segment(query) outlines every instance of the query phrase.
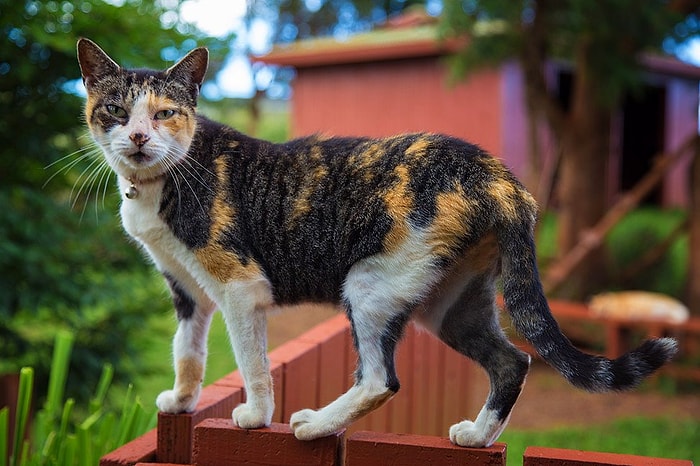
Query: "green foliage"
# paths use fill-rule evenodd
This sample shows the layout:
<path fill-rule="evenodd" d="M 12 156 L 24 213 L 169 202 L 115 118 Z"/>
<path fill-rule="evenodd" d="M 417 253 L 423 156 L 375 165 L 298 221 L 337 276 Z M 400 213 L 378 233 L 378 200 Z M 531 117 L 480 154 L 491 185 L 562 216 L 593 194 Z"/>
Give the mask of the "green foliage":
<path fill-rule="evenodd" d="M 213 102 L 202 102 L 198 107 L 198 111 L 210 118 L 228 125 L 237 130 L 252 136 L 275 142 L 283 142 L 289 138 L 289 112 L 287 106 L 283 103 L 279 102 L 263 101 L 255 134 L 248 132 L 251 125 L 251 111 L 249 101 L 234 99 L 223 99 Z"/>
<path fill-rule="evenodd" d="M 15 372 L 25 365 L 33 365 L 39 386 L 46 383 L 51 342 L 57 330 L 66 329 L 77 335 L 69 391 L 76 396 L 85 396 L 85 381 L 98 376 L 103 363 L 127 357 L 135 351 L 144 314 L 169 308 L 161 279 L 153 274 L 136 247 L 129 246 L 119 225 L 117 211 L 118 197 L 113 194 L 113 179 L 105 172 L 94 172 L 95 164 L 82 119 L 82 100 L 76 91 L 80 78 L 75 49 L 77 39 L 83 35 L 96 41 L 124 65 L 164 68 L 196 45 L 207 45 L 211 53 L 210 76 L 216 73 L 229 49 L 230 37 L 209 39 L 178 18 L 177 3 L 130 0 L 109 3 L 101 0 L 29 1 L 0 0 L 0 35 L 3 45 L 0 57 L 0 107 L 5 108 L 0 134 L 0 243 L 0 373 Z"/>
<path fill-rule="evenodd" d="M 602 425 L 573 428 L 563 428 L 539 431 L 522 431 L 507 428 L 498 441 L 508 444 L 508 465 L 522 465 L 522 456 L 527 446 L 536 446 L 640 455 L 654 457 L 684 459 L 690 460 L 697 464 L 700 459 L 700 451 L 696 448 L 700 440 L 700 421 L 693 419 L 639 418 L 623 419 Z"/>
<path fill-rule="evenodd" d="M 640 271 L 637 275 L 625 279 L 623 272 L 646 254 L 657 245 L 664 241 L 674 229 L 683 223 L 687 213 L 680 210 L 666 210 L 651 208 L 642 208 L 632 212 L 610 232 L 606 241 L 609 253 L 611 277 L 610 289 L 634 289 L 651 290 L 682 298 L 684 293 L 688 263 L 688 242 L 686 236 L 675 241 L 664 255 L 652 266 Z"/>
<path fill-rule="evenodd" d="M 658 260 L 635 275 L 626 278 L 625 272 L 657 245 L 663 242 L 675 228 L 682 224 L 687 215 L 686 211 L 645 207 L 631 211 L 612 229 L 605 239 L 609 275 L 609 279 L 604 288 L 593 292 L 616 290 L 644 290 L 662 293 L 679 298 L 683 297 L 688 265 L 688 247 L 687 235 L 679 237 Z M 537 245 L 538 249 L 538 257 L 543 269 L 557 257 L 556 243 L 557 227 L 557 216 L 550 212 L 542 216 L 538 229 Z"/>
<path fill-rule="evenodd" d="M 8 407 L 0 409 L 0 466 L 86 466 L 99 464 L 100 457 L 147 431 L 155 425 L 155 412 L 149 413 L 142 408 L 140 402 L 130 391 L 122 401 L 120 409 L 113 411 L 105 407 L 106 396 L 113 376 L 112 365 L 105 365 L 93 396 L 86 407 L 78 406 L 72 398 L 64 400 L 65 383 L 68 377 L 70 356 L 74 340 L 70 333 L 59 333 L 56 338 L 47 396 L 43 406 L 30 421 L 30 407 L 32 403 L 32 388 L 34 384 L 34 370 L 28 367 L 23 368 L 20 373 L 19 391 L 12 449 L 9 449 L 10 427 L 8 421 Z M 31 433 L 26 439 L 23 434 L 30 425 Z"/>
<path fill-rule="evenodd" d="M 376 0 L 325 0 L 313 3 L 295 0 L 265 0 L 250 3 L 250 11 L 252 15 L 275 24 L 274 43 L 283 43 L 313 37 L 333 35 L 337 37 L 345 37 L 350 34 L 367 30 L 376 24 L 384 22 L 388 16 L 397 14 L 415 5 L 424 5 L 426 0 L 402 0 L 398 1 Z"/>
<path fill-rule="evenodd" d="M 627 91 L 635 89 L 639 82 L 638 54 L 651 50 L 661 51 L 664 45 L 685 40 L 700 29 L 700 23 L 673 8 L 664 0 L 640 2 L 633 0 L 608 0 L 604 1 L 566 0 L 551 2 L 540 0 L 514 2 L 507 0 L 474 0 L 465 2 L 445 1 L 440 30 L 443 37 L 468 35 L 470 42 L 452 61 L 452 72 L 457 78 L 479 67 L 497 65 L 508 59 L 515 59 L 523 62 L 533 59 L 527 46 L 537 40 L 536 47 L 549 58 L 575 62 L 584 49 L 595 79 L 599 100 L 611 106 Z"/>

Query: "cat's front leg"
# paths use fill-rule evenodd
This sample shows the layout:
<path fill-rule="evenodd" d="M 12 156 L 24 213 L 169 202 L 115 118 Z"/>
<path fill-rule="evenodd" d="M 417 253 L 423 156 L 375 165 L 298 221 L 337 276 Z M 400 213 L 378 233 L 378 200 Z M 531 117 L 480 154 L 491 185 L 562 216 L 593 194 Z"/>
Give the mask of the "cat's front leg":
<path fill-rule="evenodd" d="M 232 418 L 235 425 L 244 428 L 256 428 L 270 425 L 274 409 L 274 401 L 272 381 L 266 352 L 267 348 L 266 310 L 272 305 L 272 298 L 266 281 L 262 280 L 243 283 L 229 284 L 227 288 L 225 303 L 221 310 L 226 323 L 239 371 L 244 379 L 246 392 L 246 401 L 235 408 L 232 413 Z"/>
<path fill-rule="evenodd" d="M 166 273 L 165 275 L 171 290 L 178 320 L 178 327 L 173 342 L 173 354 L 175 374 L 175 381 L 173 389 L 164 391 L 157 397 L 156 404 L 160 411 L 173 414 L 193 411 L 199 399 L 205 368 L 207 353 L 207 337 L 215 305 L 194 282 L 183 278 L 177 279 Z"/>

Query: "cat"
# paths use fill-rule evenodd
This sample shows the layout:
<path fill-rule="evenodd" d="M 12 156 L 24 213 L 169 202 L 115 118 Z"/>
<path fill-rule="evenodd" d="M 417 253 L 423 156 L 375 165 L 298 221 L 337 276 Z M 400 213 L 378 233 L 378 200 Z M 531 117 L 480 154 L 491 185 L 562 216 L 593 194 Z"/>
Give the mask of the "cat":
<path fill-rule="evenodd" d="M 102 147 L 106 162 L 117 175 L 122 197 L 120 212 L 124 229 L 143 247 L 165 278 L 172 293 L 178 324 L 173 343 L 175 386 L 157 396 L 156 406 L 165 413 L 192 412 L 199 398 L 206 359 L 206 337 L 213 312 L 218 308 L 224 317 L 238 366 L 246 385 L 247 400 L 232 411 L 233 424 L 247 429 L 269 425 L 275 407 L 266 349 L 266 312 L 279 306 L 304 302 L 323 302 L 343 305 L 348 316 L 358 357 L 354 385 L 333 402 L 318 410 L 305 409 L 291 415 L 290 425 L 296 437 L 305 441 L 335 433 L 389 400 L 400 388 L 394 364 L 394 350 L 409 320 L 414 320 L 460 353 L 478 362 L 490 376 L 490 392 L 475 421 L 460 421 L 448 430 L 452 443 L 469 447 L 491 446 L 504 429 L 524 383 L 531 357 L 510 344 L 499 325 L 495 281 L 502 274 L 504 301 L 515 327 L 543 358 L 575 386 L 595 392 L 630 389 L 675 355 L 677 342 L 667 338 L 650 340 L 615 361 L 582 353 L 571 345 L 552 317 L 539 280 L 533 238 L 537 207 L 533 198 L 502 163 L 477 146 L 455 138 L 436 134 L 410 134 L 384 138 L 310 136 L 275 145 L 246 135 L 196 114 L 197 98 L 208 66 L 208 50 L 198 47 L 165 71 L 122 68 L 90 39 L 78 41 L 78 61 L 87 93 L 84 116 L 94 141 Z"/>

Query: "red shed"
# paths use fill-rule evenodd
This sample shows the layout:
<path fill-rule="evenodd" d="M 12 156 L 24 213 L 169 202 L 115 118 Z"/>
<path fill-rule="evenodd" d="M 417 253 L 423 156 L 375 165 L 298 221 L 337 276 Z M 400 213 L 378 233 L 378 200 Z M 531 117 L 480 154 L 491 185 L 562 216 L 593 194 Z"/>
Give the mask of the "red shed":
<path fill-rule="evenodd" d="M 380 29 L 341 41 L 330 38 L 313 39 L 277 47 L 259 61 L 296 68 L 291 104 L 292 134 L 296 136 L 319 132 L 336 135 L 357 135 L 382 136 L 415 131 L 441 132 L 469 140 L 502 158 L 519 177 L 524 175 L 527 152 L 526 114 L 523 101 L 524 85 L 519 67 L 513 63 L 475 73 L 465 80 L 451 83 L 444 57 L 456 49 L 457 44 L 437 40 L 434 26 L 423 25 L 418 27 Z M 698 96 L 700 69 L 673 59 L 649 56 L 644 59 L 646 92 L 638 99 L 628 98 L 616 114 L 613 132 L 607 188 L 612 202 L 617 193 L 630 187 L 645 173 L 657 152 L 675 150 L 689 135 L 698 132 Z M 687 198 L 687 164 L 681 163 L 667 174 L 662 186 L 649 200 L 666 205 L 685 205 Z M 554 87 L 565 97 L 572 73 L 552 64 L 550 73 Z M 543 159 L 551 161 L 552 145 L 544 144 Z"/>

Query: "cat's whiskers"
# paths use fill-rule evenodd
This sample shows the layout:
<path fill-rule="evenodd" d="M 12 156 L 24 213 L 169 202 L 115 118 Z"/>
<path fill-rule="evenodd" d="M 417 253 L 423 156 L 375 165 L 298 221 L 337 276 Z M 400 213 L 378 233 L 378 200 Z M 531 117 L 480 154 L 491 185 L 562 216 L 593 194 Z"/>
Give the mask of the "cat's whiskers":
<path fill-rule="evenodd" d="M 45 187 L 60 174 L 68 173 L 84 162 L 88 163 L 73 181 L 68 197 L 68 201 L 72 209 L 76 208 L 81 198 L 86 197 L 82 207 L 80 218 L 82 220 L 93 192 L 93 188 L 97 188 L 95 192 L 95 212 L 97 217 L 99 202 L 99 193 L 102 192 L 102 205 L 104 206 L 106 195 L 106 190 L 109 184 L 111 170 L 104 158 L 101 146 L 96 141 L 83 134 L 80 138 L 86 138 L 87 142 L 84 146 L 70 153 L 47 165 L 45 169 L 57 168 L 47 179 L 42 186 Z"/>
<path fill-rule="evenodd" d="M 62 173 L 70 171 L 81 162 L 94 156 L 99 155 L 101 151 L 98 145 L 94 142 L 90 144 L 62 157 L 55 161 L 45 166 L 44 169 L 48 170 L 61 163 L 68 162 L 61 166 L 46 180 L 42 186 L 44 189 L 54 178 Z"/>
<path fill-rule="evenodd" d="M 71 207 L 75 208 L 80 198 L 84 195 L 86 200 L 82 207 L 80 219 L 83 219 L 88 204 L 87 200 L 92 196 L 93 190 L 97 184 L 95 195 L 95 212 L 97 217 L 98 209 L 100 187 L 104 180 L 105 186 L 108 186 L 108 181 L 111 175 L 111 170 L 107 163 L 101 157 L 92 161 L 89 166 L 83 170 L 76 180 L 71 191 L 70 197 L 72 200 Z M 76 188 L 79 184 L 79 186 L 76 192 Z M 104 203 L 104 195 L 103 197 L 103 205 Z"/>
<path fill-rule="evenodd" d="M 104 164 L 101 160 L 96 158 L 91 160 L 85 168 L 84 167 L 74 182 L 69 195 L 71 202 L 71 207 L 75 208 L 77 201 L 85 190 L 87 185 L 95 181 L 95 173 L 100 171 L 100 167 Z M 91 188 L 89 188 L 87 192 L 89 193 Z"/>
<path fill-rule="evenodd" d="M 98 210 L 98 202 L 100 190 L 100 186 L 103 186 L 101 190 L 102 192 L 102 203 L 101 201 L 102 208 L 105 208 L 105 204 L 107 193 L 112 177 L 112 172 L 109 166 L 105 162 L 100 178 L 98 182 L 98 188 L 96 192 L 95 203 L 95 212 L 97 216 Z"/>
<path fill-rule="evenodd" d="M 213 188 L 208 184 L 200 172 L 203 171 L 212 176 L 214 176 L 214 174 L 203 166 L 196 160 L 186 155 L 181 159 L 180 159 L 176 165 L 182 174 L 187 176 L 183 176 L 188 184 L 189 186 L 189 178 L 191 178 L 197 182 L 210 193 L 214 192 Z M 193 194 L 194 190 L 190 184 Z"/>
<path fill-rule="evenodd" d="M 202 185 L 206 189 L 212 192 L 211 187 L 207 184 L 202 176 L 198 171 L 196 167 L 192 167 L 191 161 L 197 161 L 189 157 L 181 148 L 173 148 L 168 153 L 166 158 L 168 171 L 169 171 L 176 185 L 176 189 L 178 193 L 178 201 L 181 202 L 181 188 L 178 175 L 183 179 L 194 196 L 201 209 L 203 214 L 206 214 L 206 210 L 200 201 L 194 188 L 188 178 L 192 178 Z M 208 171 L 198 163 L 202 170 Z"/>

